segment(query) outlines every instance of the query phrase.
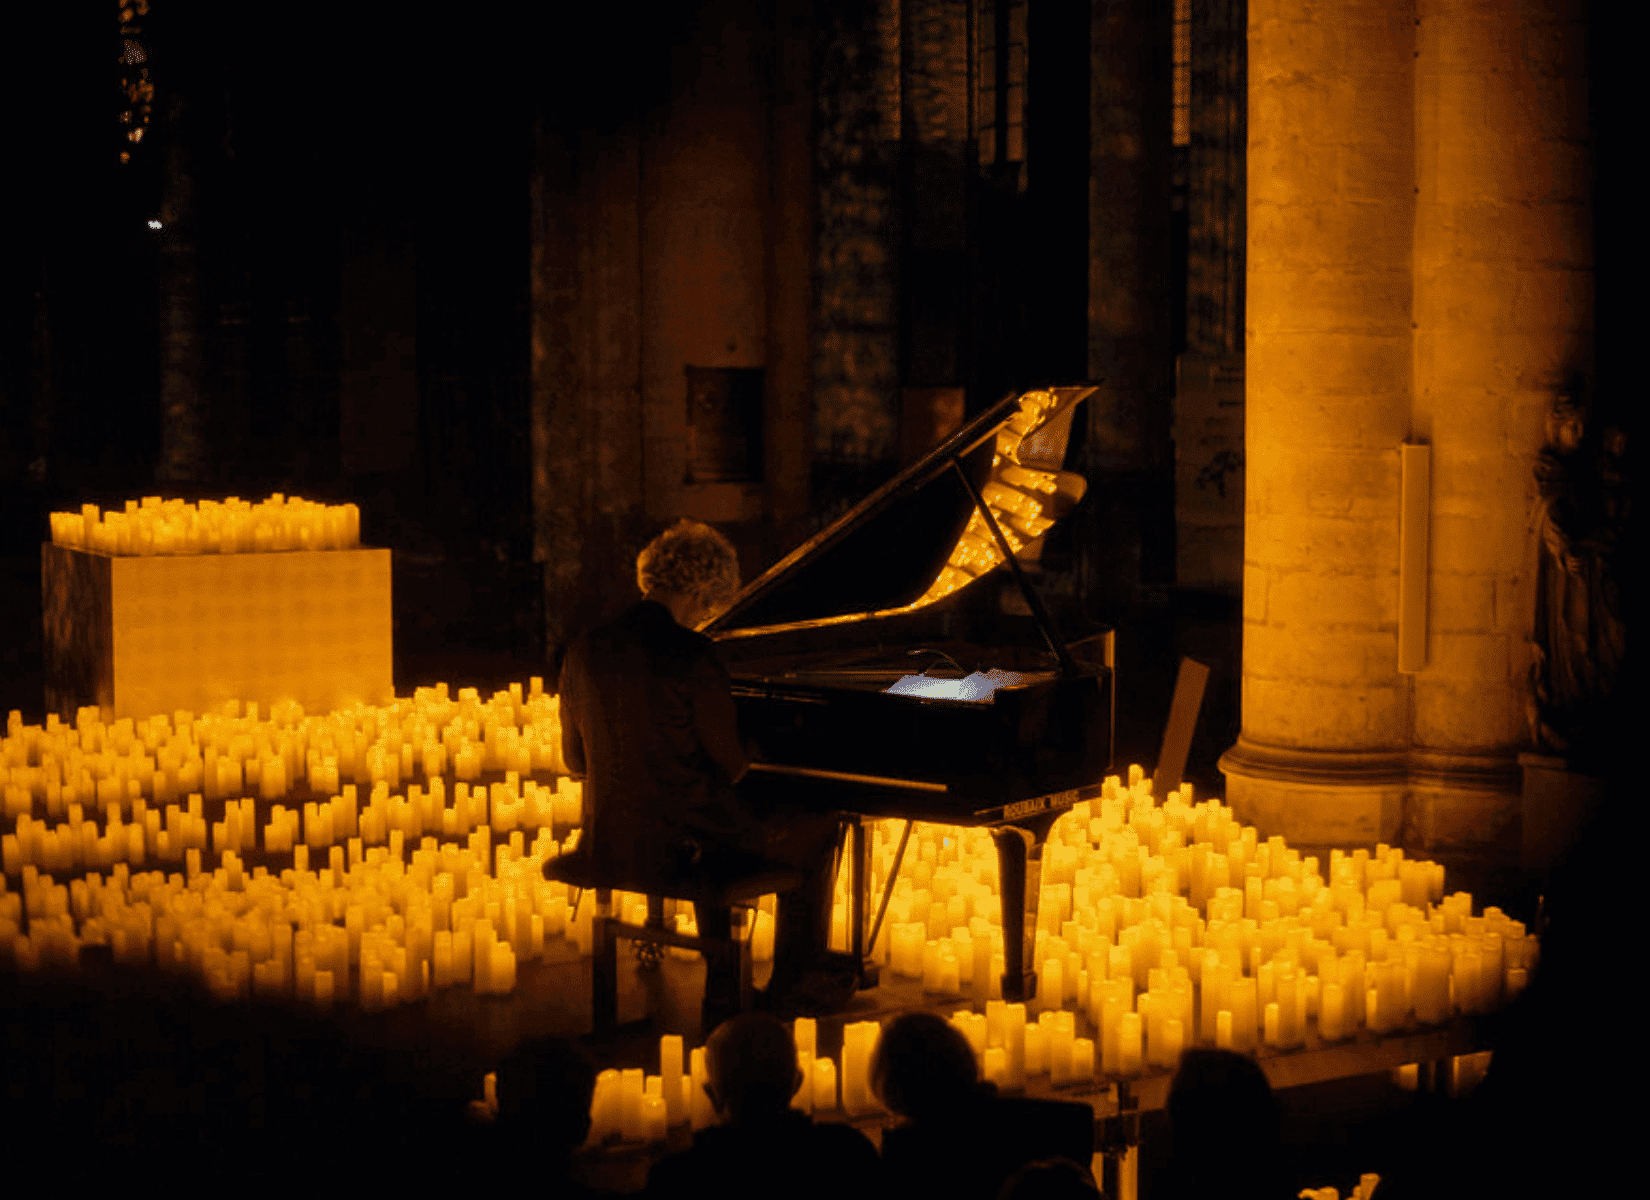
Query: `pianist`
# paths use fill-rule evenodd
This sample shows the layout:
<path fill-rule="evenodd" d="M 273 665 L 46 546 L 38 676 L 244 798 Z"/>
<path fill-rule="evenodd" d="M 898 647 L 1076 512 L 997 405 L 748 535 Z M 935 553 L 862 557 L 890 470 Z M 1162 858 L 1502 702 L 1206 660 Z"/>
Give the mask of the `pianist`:
<path fill-rule="evenodd" d="M 652 541 L 637 558 L 637 580 L 644 597 L 611 622 L 575 640 L 565 659 L 560 683 L 564 753 L 570 770 L 585 778 L 586 836 L 598 863 L 626 877 L 647 879 L 665 896 L 672 881 L 689 881 L 741 856 L 756 855 L 803 871 L 804 886 L 782 899 L 777 917 L 775 963 L 769 999 L 776 1008 L 830 1008 L 830 982 L 818 979 L 829 922 L 828 863 L 836 822 L 829 815 L 757 811 L 736 788 L 749 762 L 740 738 L 729 678 L 711 640 L 694 629 L 726 605 L 738 588 L 738 564 L 732 545 L 707 525 L 683 520 Z M 704 1017 L 707 1030 L 737 1009 L 738 980 L 717 970 L 706 982 Z M 695 907 L 701 933 L 727 936 L 731 914 Z"/>

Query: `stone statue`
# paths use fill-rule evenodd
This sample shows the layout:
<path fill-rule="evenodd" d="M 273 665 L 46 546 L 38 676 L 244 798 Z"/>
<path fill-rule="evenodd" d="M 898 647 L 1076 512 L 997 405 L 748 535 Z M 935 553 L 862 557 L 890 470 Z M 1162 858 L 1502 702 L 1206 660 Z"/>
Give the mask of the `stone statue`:
<path fill-rule="evenodd" d="M 1616 754 L 1623 718 L 1617 686 L 1627 645 L 1618 554 L 1624 546 L 1631 501 L 1627 478 L 1627 436 L 1613 427 L 1597 435 L 1589 428 L 1587 408 L 1573 395 L 1560 395 L 1547 417 L 1547 442 L 1537 459 L 1539 558 L 1528 715 L 1532 738 L 1538 751 L 1568 756 L 1576 770 L 1598 769 Z"/>

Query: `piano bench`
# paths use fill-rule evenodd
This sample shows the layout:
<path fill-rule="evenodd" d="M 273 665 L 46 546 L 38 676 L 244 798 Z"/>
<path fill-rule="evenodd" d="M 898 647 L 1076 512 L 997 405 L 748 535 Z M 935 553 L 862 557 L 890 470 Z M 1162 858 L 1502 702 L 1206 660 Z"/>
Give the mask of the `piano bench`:
<path fill-rule="evenodd" d="M 655 946 L 672 946 L 699 951 L 709 963 L 714 958 L 737 960 L 740 1011 L 750 1010 L 752 989 L 751 938 L 755 923 L 743 921 L 743 911 L 735 912 L 729 939 L 679 932 L 664 925 L 662 898 L 691 901 L 694 905 L 731 910 L 752 910 L 762 895 L 790 891 L 801 885 L 802 872 L 749 855 L 727 862 L 716 872 L 697 872 L 690 876 L 664 877 L 613 869 L 576 850 L 545 862 L 545 875 L 577 889 L 595 891 L 595 909 L 592 919 L 592 1010 L 595 1033 L 606 1036 L 617 1028 L 617 942 L 622 939 Z M 630 923 L 614 912 L 611 899 L 613 890 L 647 895 L 649 912 L 646 926 Z"/>

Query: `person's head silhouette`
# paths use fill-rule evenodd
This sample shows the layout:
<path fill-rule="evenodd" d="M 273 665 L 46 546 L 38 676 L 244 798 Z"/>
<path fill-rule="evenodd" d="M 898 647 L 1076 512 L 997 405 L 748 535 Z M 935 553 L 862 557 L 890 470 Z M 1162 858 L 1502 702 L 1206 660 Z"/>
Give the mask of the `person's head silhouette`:
<path fill-rule="evenodd" d="M 790 1100 L 803 1080 L 791 1031 L 771 1015 L 746 1012 L 719 1025 L 706 1042 L 706 1091 L 727 1125 L 744 1126 L 776 1119 L 788 1112 Z"/>
<path fill-rule="evenodd" d="M 976 1093 L 979 1080 L 978 1067 L 969 1041 L 956 1027 L 933 1013 L 915 1012 L 900 1015 L 883 1030 L 871 1066 L 872 1086 L 889 1109 L 917 1121 L 946 1112 Z"/>

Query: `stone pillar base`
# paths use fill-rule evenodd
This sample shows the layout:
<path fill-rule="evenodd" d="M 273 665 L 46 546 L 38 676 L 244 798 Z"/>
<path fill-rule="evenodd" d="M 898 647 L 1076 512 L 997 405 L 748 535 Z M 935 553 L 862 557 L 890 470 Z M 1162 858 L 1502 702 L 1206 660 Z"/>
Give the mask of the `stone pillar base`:
<path fill-rule="evenodd" d="M 1520 807 L 1518 765 L 1513 753 L 1452 753 L 1418 750 L 1409 754 L 1410 789 L 1407 812 L 1409 838 L 1423 850 L 1450 849 L 1490 852 L 1513 862 L 1518 852 Z"/>
<path fill-rule="evenodd" d="M 1409 779 L 1401 752 L 1330 752 L 1263 745 L 1242 738 L 1218 763 L 1227 780 L 1227 802 L 1241 821 L 1257 826 L 1263 837 L 1280 835 L 1292 842 L 1313 845 L 1355 846 L 1393 840 L 1399 831 Z"/>
<path fill-rule="evenodd" d="M 1293 843 L 1352 847 L 1400 841 L 1418 849 L 1501 849 L 1511 855 L 1517 843 L 1519 800 L 1517 769 L 1511 754 L 1451 754 L 1433 751 L 1338 752 L 1269 746 L 1241 738 L 1218 764 L 1227 778 L 1227 801 L 1242 822 L 1255 825 L 1263 836 L 1281 835 Z"/>

